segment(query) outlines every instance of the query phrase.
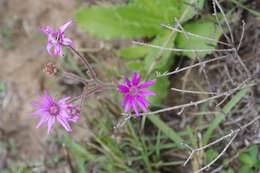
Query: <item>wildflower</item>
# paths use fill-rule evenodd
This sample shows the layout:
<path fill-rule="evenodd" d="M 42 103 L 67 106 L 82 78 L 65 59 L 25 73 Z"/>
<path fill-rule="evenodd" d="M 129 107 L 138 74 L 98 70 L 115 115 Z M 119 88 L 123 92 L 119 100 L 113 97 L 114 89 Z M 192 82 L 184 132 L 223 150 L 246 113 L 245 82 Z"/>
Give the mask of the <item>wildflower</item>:
<path fill-rule="evenodd" d="M 154 96 L 157 94 L 153 92 L 146 89 L 146 88 L 151 86 L 155 84 L 155 80 L 151 80 L 143 83 L 140 83 L 141 78 L 139 73 L 134 73 L 132 76 L 131 82 L 128 78 L 125 78 L 124 84 L 118 86 L 119 90 L 119 91 L 125 95 L 121 103 L 121 104 L 124 108 L 124 112 L 129 112 L 132 107 L 137 116 L 139 116 L 139 108 L 140 108 L 145 112 L 149 111 L 148 110 L 147 108 L 150 104 L 150 103 L 146 98 L 146 96 Z"/>
<path fill-rule="evenodd" d="M 53 97 L 48 94 L 48 91 L 45 91 L 44 95 L 42 96 L 31 104 L 37 109 L 36 111 L 31 114 L 33 115 L 37 115 L 41 117 L 41 118 L 36 127 L 38 128 L 42 126 L 45 122 L 48 126 L 48 133 L 49 135 L 51 131 L 53 126 L 56 121 L 62 125 L 65 129 L 65 130 L 69 132 L 72 131 L 69 122 L 70 121 L 76 122 L 79 118 L 79 113 L 73 113 L 69 111 L 68 112 L 68 107 L 74 107 L 72 108 L 76 107 L 70 103 L 66 103 L 70 98 L 71 97 L 66 97 L 62 99 L 56 101 Z"/>
<path fill-rule="evenodd" d="M 80 116 L 80 106 L 71 104 L 68 104 L 66 108 L 66 110 L 69 116 L 68 120 L 73 122 L 77 122 L 79 120 Z"/>
<path fill-rule="evenodd" d="M 60 57 L 64 56 L 63 49 L 62 51 L 62 46 L 72 46 L 73 48 L 73 41 L 70 39 L 65 37 L 64 33 L 68 26 L 71 25 L 72 21 L 71 20 L 69 21 L 63 25 L 59 27 L 58 31 L 56 31 L 51 27 L 50 26 L 42 27 L 40 30 L 42 33 L 48 37 L 47 50 L 49 54 L 53 57 L 62 56 Z"/>

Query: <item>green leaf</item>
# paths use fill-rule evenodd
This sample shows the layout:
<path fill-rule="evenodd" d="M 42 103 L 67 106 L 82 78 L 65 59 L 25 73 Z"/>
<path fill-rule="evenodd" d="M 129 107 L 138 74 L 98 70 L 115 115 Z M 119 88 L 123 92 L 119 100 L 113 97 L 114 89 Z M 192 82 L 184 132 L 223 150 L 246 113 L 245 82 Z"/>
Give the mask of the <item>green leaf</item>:
<path fill-rule="evenodd" d="M 244 163 L 246 165 L 251 168 L 252 167 L 254 166 L 257 161 L 256 159 L 252 157 L 248 154 L 246 153 L 242 153 L 239 157 L 240 161 Z"/>
<path fill-rule="evenodd" d="M 142 70 L 143 66 L 143 62 L 141 61 L 130 61 L 127 63 L 127 67 L 132 70 L 135 71 L 140 72 Z"/>
<path fill-rule="evenodd" d="M 136 5 L 124 5 L 112 6 L 104 5 L 102 6 L 94 6 L 80 10 L 76 14 L 76 20 L 79 24 L 81 28 L 88 32 L 92 35 L 107 39 L 118 38 L 129 38 L 150 37 L 156 35 L 161 30 L 160 25 L 164 19 L 161 17 L 155 15 L 146 9 Z"/>
<path fill-rule="evenodd" d="M 154 85 L 149 88 L 150 90 L 155 92 L 156 94 L 157 92 L 157 95 L 153 97 L 149 97 L 149 100 L 154 104 L 160 104 L 163 98 L 164 98 L 168 95 L 168 91 L 170 84 L 170 83 L 169 79 L 165 78 L 159 78 L 158 80 L 157 78 L 155 85 Z"/>
<path fill-rule="evenodd" d="M 180 146 L 183 141 L 183 140 L 178 133 L 177 133 L 164 122 L 162 121 L 158 115 L 151 115 L 147 116 L 150 121 L 159 129 L 170 139 L 175 143 Z"/>
<path fill-rule="evenodd" d="M 180 20 L 182 24 L 183 23 L 191 19 L 196 15 L 197 15 L 199 11 L 203 8 L 205 1 L 206 0 L 182 0 L 181 8 L 182 16 Z"/>
<path fill-rule="evenodd" d="M 224 171 L 224 173 L 235 173 L 233 169 L 229 168 L 228 170 Z"/>
<path fill-rule="evenodd" d="M 206 151 L 207 164 L 211 162 L 213 160 L 218 156 L 218 152 L 217 151 L 213 149 L 210 149 Z"/>
<path fill-rule="evenodd" d="M 143 57 L 148 53 L 149 49 L 148 47 L 140 46 L 136 46 L 132 47 L 124 48 L 118 51 L 119 56 L 123 58 L 131 59 L 136 58 L 141 58 Z"/>
<path fill-rule="evenodd" d="M 184 49 L 190 49 L 194 50 L 199 49 L 209 49 L 209 51 L 201 52 L 182 52 L 182 54 L 191 58 L 199 57 L 200 58 L 204 57 L 208 54 L 210 54 L 215 51 L 214 50 L 217 44 L 218 43 L 214 41 L 210 41 L 205 39 L 192 36 L 189 36 L 182 33 L 178 33 L 176 40 L 176 47 Z M 187 32 L 206 37 L 216 40 L 220 40 L 219 39 L 222 34 L 222 32 L 215 24 L 215 23 L 208 20 L 196 20 L 183 25 L 184 30 Z"/>
<path fill-rule="evenodd" d="M 172 64 L 173 64 L 174 60 L 175 59 L 171 58 L 172 52 L 168 51 L 164 51 L 159 49 L 151 48 L 149 52 L 145 58 L 144 63 L 144 67 L 147 73 L 151 73 L 153 70 L 157 70 L 161 72 L 163 72 L 168 71 Z M 173 47 L 174 43 L 175 35 L 170 31 L 166 31 L 156 36 L 157 37 L 153 40 L 152 44 L 161 46 L 166 47 Z"/>
<path fill-rule="evenodd" d="M 253 145 L 249 147 L 248 151 L 252 158 L 258 159 L 257 158 L 259 151 L 259 147 L 255 145 Z"/>
<path fill-rule="evenodd" d="M 183 2 L 176 0 L 137 0 L 133 3 L 135 4 L 150 11 L 157 16 L 159 16 L 163 18 L 164 20 L 170 24 L 173 22 L 175 17 L 178 18 L 180 17 L 181 13 L 181 8 L 183 4 Z"/>
<path fill-rule="evenodd" d="M 255 173 L 251 168 L 245 165 L 239 170 L 239 173 Z"/>

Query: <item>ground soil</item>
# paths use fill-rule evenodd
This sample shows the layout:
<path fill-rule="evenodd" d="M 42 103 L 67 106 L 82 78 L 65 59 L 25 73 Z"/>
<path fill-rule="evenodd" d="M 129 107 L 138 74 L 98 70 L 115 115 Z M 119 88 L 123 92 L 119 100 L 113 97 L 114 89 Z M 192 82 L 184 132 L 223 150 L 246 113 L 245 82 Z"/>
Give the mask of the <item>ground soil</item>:
<path fill-rule="evenodd" d="M 46 151 L 46 147 L 48 147 L 47 138 L 45 129 L 36 129 L 35 127 L 36 119 L 31 117 L 30 113 L 33 111 L 30 103 L 35 97 L 37 92 L 41 92 L 45 86 L 42 86 L 42 65 L 51 59 L 46 52 L 45 49 L 46 40 L 41 38 L 38 31 L 40 26 L 49 25 L 57 27 L 72 17 L 78 6 L 77 1 L 65 0 L 40 0 L 42 1 L 30 0 L 23 1 L 17 0 L 0 0 L 0 21 L 1 33 L 4 30 L 9 33 L 7 37 L 0 39 L 0 81 L 5 83 L 7 86 L 6 92 L 2 93 L 0 119 L 0 128 L 1 130 L 0 141 L 12 139 L 16 145 L 17 152 L 15 157 L 29 162 L 34 161 L 43 162 Z M 3 151 L 0 155 L 0 170 L 8 164 L 8 151 Z M 7 47 L 9 43 L 11 46 Z"/>

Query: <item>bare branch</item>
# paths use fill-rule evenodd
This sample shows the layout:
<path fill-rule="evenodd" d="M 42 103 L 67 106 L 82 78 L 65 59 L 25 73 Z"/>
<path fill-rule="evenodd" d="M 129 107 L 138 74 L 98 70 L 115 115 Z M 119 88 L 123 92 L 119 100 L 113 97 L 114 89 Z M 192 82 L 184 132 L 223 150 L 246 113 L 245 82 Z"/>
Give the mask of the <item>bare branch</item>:
<path fill-rule="evenodd" d="M 212 38 L 207 37 L 199 35 L 189 32 L 188 32 L 184 30 L 183 31 L 167 25 L 163 24 L 160 25 L 162 26 L 173 31 L 183 33 L 183 34 L 199 38 L 204 39 L 210 41 L 211 41 L 222 44 L 228 46 L 232 46 L 228 43 L 222 42 L 223 41 L 216 40 Z"/>
<path fill-rule="evenodd" d="M 166 51 L 182 52 L 195 52 L 193 53 L 200 52 L 209 52 L 213 51 L 218 52 L 233 52 L 237 50 L 235 48 L 225 49 L 188 49 L 172 48 L 162 47 L 162 46 L 150 44 L 136 41 L 133 41 L 133 44 L 141 45 L 150 47 Z"/>

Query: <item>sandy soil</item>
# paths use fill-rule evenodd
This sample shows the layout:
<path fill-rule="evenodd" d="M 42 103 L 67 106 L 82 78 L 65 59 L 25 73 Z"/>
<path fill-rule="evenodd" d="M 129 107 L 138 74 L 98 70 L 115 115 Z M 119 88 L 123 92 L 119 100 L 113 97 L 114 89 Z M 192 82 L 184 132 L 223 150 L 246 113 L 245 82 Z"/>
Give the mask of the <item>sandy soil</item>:
<path fill-rule="evenodd" d="M 56 27 L 63 23 L 72 17 L 75 10 L 78 5 L 77 1 L 67 0 L 28 0 L 24 1 L 18 0 L 0 0 L 0 20 L 1 32 L 5 29 L 7 33 L 11 33 L 8 37 L 0 39 L 0 81 L 6 83 L 8 89 L 3 93 L 1 95 L 1 101 L 2 105 L 0 109 L 0 139 L 3 140 L 12 138 L 16 144 L 19 156 L 26 160 L 30 161 L 35 160 L 42 161 L 45 154 L 45 148 L 47 144 L 47 137 L 45 129 L 36 129 L 35 126 L 37 119 L 31 117 L 29 112 L 32 112 L 31 102 L 35 97 L 36 93 L 41 91 L 44 87 L 41 82 L 42 76 L 41 72 L 42 64 L 50 60 L 50 58 L 45 50 L 46 38 L 42 39 L 38 31 L 38 27 L 46 25 L 51 25 Z M 5 153 L 0 158 L 0 168 L 7 164 L 5 159 L 9 153 Z M 12 47 L 7 48 L 8 44 Z"/>

